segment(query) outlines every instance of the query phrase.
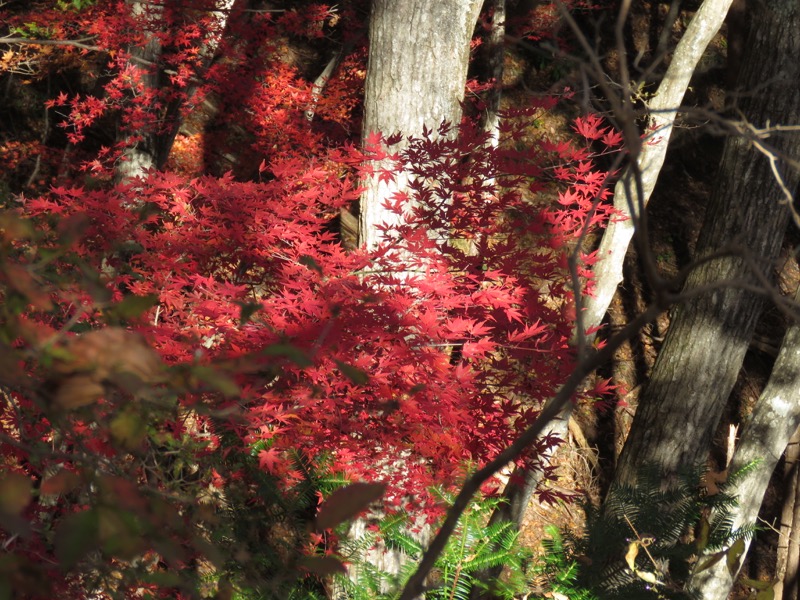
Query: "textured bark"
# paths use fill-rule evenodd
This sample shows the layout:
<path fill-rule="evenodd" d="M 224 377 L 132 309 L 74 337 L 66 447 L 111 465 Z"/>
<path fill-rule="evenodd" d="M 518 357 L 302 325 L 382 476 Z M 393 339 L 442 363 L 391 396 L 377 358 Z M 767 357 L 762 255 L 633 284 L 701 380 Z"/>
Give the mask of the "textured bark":
<path fill-rule="evenodd" d="M 775 598 L 783 598 L 783 581 L 786 576 L 788 569 L 790 545 L 796 546 L 796 540 L 792 539 L 794 510 L 797 496 L 800 476 L 800 429 L 797 429 L 792 437 L 786 449 L 785 455 L 783 479 L 783 503 L 779 526 L 780 537 L 778 542 L 775 573 L 777 582 L 774 588 Z"/>
<path fill-rule="evenodd" d="M 783 595 L 786 589 L 790 594 L 797 585 L 798 560 L 800 559 L 800 542 L 795 533 L 796 529 L 800 528 L 800 519 L 795 518 L 800 503 L 800 448 L 800 428 L 793 435 L 786 452 L 784 475 L 784 491 L 783 504 L 780 525 L 780 536 L 777 553 L 775 576 L 777 582 L 773 589 L 776 598 L 791 597 Z M 793 597 L 797 597 L 795 588 Z"/>
<path fill-rule="evenodd" d="M 714 432 L 741 365 L 762 304 L 762 296 L 725 282 L 761 285 L 741 256 L 728 256 L 707 261 L 697 268 L 688 279 L 684 290 L 694 296 L 677 308 L 649 383 L 644 392 L 616 474 L 617 483 L 631 483 L 639 466 L 648 463 L 658 464 L 667 473 L 705 461 Z M 697 257 L 706 257 L 733 242 L 752 257 L 763 275 L 769 280 L 789 216 L 783 192 L 766 157 L 744 136 L 727 138 L 717 182 L 698 244 Z M 800 97 L 796 89 L 800 51 L 800 9 L 797 0 L 775 0 L 760 4 L 754 19 L 739 83 L 742 89 L 760 91 L 739 101 L 742 114 L 756 127 L 779 123 L 800 122 Z M 795 132 L 769 137 L 772 148 L 796 159 L 800 154 L 800 136 Z M 799 179 L 797 171 L 778 163 L 788 189 L 795 190 Z"/>
<path fill-rule="evenodd" d="M 461 117 L 461 106 L 466 82 L 470 42 L 483 0 L 374 0 L 369 25 L 369 55 L 366 80 L 364 110 L 364 137 L 375 131 L 386 136 L 399 132 L 406 136 L 420 136 L 426 127 L 435 132 L 445 120 L 457 127 Z M 408 177 L 401 173 L 393 183 L 379 182 L 377 176 L 366 181 L 360 208 L 360 243 L 373 249 L 382 237 L 376 226 L 382 223 L 397 223 L 398 217 L 381 207 L 384 201 L 407 186 Z M 393 152 L 401 149 L 403 143 L 393 146 Z"/>
<path fill-rule="evenodd" d="M 744 477 L 735 490 L 739 503 L 730 513 L 735 528 L 755 524 L 771 476 L 791 438 L 800 425 L 800 325 L 794 324 L 786 333 L 770 378 L 741 436 L 741 440 L 729 469 L 733 473 L 758 459 L 759 467 Z M 724 560 L 717 565 L 696 575 L 691 582 L 692 587 L 698 591 L 700 597 L 710 600 L 726 598 L 733 581 Z M 789 510 L 785 516 L 790 525 L 793 521 L 793 511 Z M 797 469 L 793 467 L 788 475 L 791 480 L 796 479 Z M 790 485 L 791 500 L 796 494 L 796 489 Z M 795 298 L 800 300 L 800 292 Z"/>

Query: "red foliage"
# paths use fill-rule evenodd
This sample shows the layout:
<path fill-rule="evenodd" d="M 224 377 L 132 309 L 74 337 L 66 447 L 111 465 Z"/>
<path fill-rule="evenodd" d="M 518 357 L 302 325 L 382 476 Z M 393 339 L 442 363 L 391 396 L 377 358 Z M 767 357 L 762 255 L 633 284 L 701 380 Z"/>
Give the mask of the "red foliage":
<path fill-rule="evenodd" d="M 198 141 L 186 136 L 185 155 L 173 156 L 174 170 L 153 171 L 140 179 L 88 188 L 70 180 L 22 203 L 21 213 L 35 219 L 43 237 L 27 244 L 37 256 L 49 256 L 60 286 L 38 304 L 32 291 L 19 290 L 31 304 L 29 333 L 16 343 L 29 350 L 69 334 L 63 327 L 100 328 L 114 305 L 134 296 L 154 298 L 153 306 L 137 318 L 121 318 L 128 329 L 142 334 L 173 369 L 169 384 L 185 391 L 180 406 L 198 411 L 190 429 L 178 421 L 161 423 L 160 432 L 181 440 L 203 431 L 213 439 L 199 453 L 257 452 L 259 465 L 289 487 L 302 477 L 289 455 L 331 456 L 332 467 L 356 479 L 380 479 L 390 483 L 389 500 L 400 503 L 403 496 L 424 500 L 429 485 L 457 483 L 466 465 L 489 461 L 537 416 L 540 404 L 554 393 L 571 369 L 571 293 L 563 255 L 577 235 L 608 220 L 606 174 L 596 169 L 590 149 L 542 142 L 524 151 L 492 148 L 483 132 L 466 122 L 455 141 L 429 136 L 410 140 L 387 179 L 403 169 L 414 176 L 408 194 L 387 200 L 387 206 L 402 215 L 409 201 L 414 208 L 399 225 L 385 228 L 387 242 L 371 254 L 343 249 L 331 221 L 358 199 L 358 179 L 386 153 L 381 136 L 370 137 L 364 153 L 345 140 L 359 128 L 355 91 L 362 82 L 363 51 L 354 51 L 317 104 L 314 123 L 304 114 L 311 100 L 311 84 L 280 56 L 282 35 L 318 37 L 333 17 L 329 6 L 311 5 L 308 14 L 292 9 L 279 18 L 233 11 L 224 27 L 217 12 L 180 9 L 177 3 L 136 16 L 125 2 L 98 4 L 53 20 L 53 36 L 68 37 L 88 30 L 97 45 L 109 49 L 107 67 L 114 74 L 98 95 L 58 93 L 47 106 L 70 111 L 63 125 L 78 145 L 99 121 L 115 114 L 127 146 L 147 133 L 164 135 L 206 97 L 218 95 L 222 110 L 214 119 L 222 131 L 238 126 L 236 135 L 205 136 L 206 146 L 248 144 L 236 175 L 203 175 Z M 99 455 L 116 456 L 129 450 L 107 426 L 115 421 L 115 403 L 101 400 L 88 416 L 71 418 L 70 445 Z M 1 421 L 5 437 L 48 439 L 55 431 L 48 420 L 24 419 L 5 408 Z M 152 86 L 153 66 L 137 61 L 132 46 L 143 44 L 154 35 L 164 50 L 160 69 L 170 76 L 157 87 Z M 613 148 L 620 140 L 594 116 L 576 121 L 576 131 L 586 139 Z M 103 182 L 110 182 L 121 145 L 85 165 Z M 545 107 L 508 115 L 504 137 L 521 140 L 526 122 Z M 16 470 L 40 478 L 42 469 L 25 470 L 28 459 L 23 448 L 5 442 L 3 451 Z M 207 483 L 217 487 L 233 482 L 238 474 L 212 472 Z M 18 398 L 31 414 L 48 415 L 33 399 Z M 220 447 L 218 437 L 234 432 L 240 447 Z M 221 60 L 211 64 L 205 49 L 218 44 Z M 558 203 L 533 201 L 557 190 Z M 546 440 L 525 459 L 537 457 L 554 440 Z M 31 546 L 30 555 L 50 551 Z"/>

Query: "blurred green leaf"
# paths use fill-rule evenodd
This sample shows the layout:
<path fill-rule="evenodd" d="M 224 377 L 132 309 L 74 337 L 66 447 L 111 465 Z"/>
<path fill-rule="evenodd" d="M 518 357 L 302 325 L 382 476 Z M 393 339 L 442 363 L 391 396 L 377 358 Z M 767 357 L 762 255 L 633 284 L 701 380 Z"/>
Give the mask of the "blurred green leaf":
<path fill-rule="evenodd" d="M 299 263 L 315 271 L 321 275 L 322 273 L 322 269 L 318 263 L 312 257 L 307 255 L 304 255 L 299 258 Z"/>
<path fill-rule="evenodd" d="M 104 551 L 109 555 L 128 560 L 144 552 L 147 548 L 141 535 L 141 530 L 135 518 L 131 513 L 112 507 L 101 506 L 97 508 L 98 520 L 98 537 Z"/>
<path fill-rule="evenodd" d="M 94 508 L 69 515 L 64 520 L 55 532 L 55 554 L 63 570 L 68 570 L 72 568 L 90 552 L 99 548 L 99 521 L 97 512 Z"/>
<path fill-rule="evenodd" d="M 262 305 L 260 303 L 239 302 L 235 303 L 240 307 L 240 326 L 245 325 L 255 313 L 262 309 Z"/>
<path fill-rule="evenodd" d="M 267 356 L 271 356 L 282 357 L 290 360 L 300 367 L 307 367 L 312 366 L 313 363 L 306 353 L 294 346 L 287 344 L 276 344 L 267 347 L 261 352 Z"/>
<path fill-rule="evenodd" d="M 107 315 L 122 320 L 128 320 L 138 318 L 158 303 L 158 296 L 153 294 L 142 296 L 131 295 L 127 296 L 121 301 L 107 310 Z"/>
<path fill-rule="evenodd" d="M 345 574 L 346 570 L 342 562 L 338 559 L 332 556 L 321 556 L 319 557 L 305 557 L 299 560 L 300 566 L 311 573 L 320 577 L 325 577 L 338 573 Z"/>
<path fill-rule="evenodd" d="M 342 373 L 344 375 L 352 382 L 357 385 L 364 385 L 368 383 L 369 377 L 367 373 L 358 368 L 335 359 L 335 362 Z"/>
<path fill-rule="evenodd" d="M 191 368 L 191 373 L 196 380 L 205 384 L 229 397 L 240 395 L 240 390 L 238 386 L 230 376 L 216 368 L 202 365 L 193 365 Z"/>
<path fill-rule="evenodd" d="M 115 416 L 109 424 L 109 432 L 113 441 L 126 450 L 132 451 L 140 447 L 147 433 L 147 428 L 146 424 L 138 414 L 130 410 L 126 410 Z"/>
<path fill-rule="evenodd" d="M 740 559 L 744 553 L 745 549 L 745 540 L 742 538 L 738 538 L 727 551 L 727 566 L 730 573 L 733 577 L 738 569 Z"/>
<path fill-rule="evenodd" d="M 334 492 L 323 504 L 320 508 L 316 519 L 317 529 L 321 531 L 333 528 L 347 520 L 353 518 L 366 509 L 371 503 L 380 499 L 386 491 L 386 485 L 382 483 L 372 483 L 358 482 L 346 486 Z"/>

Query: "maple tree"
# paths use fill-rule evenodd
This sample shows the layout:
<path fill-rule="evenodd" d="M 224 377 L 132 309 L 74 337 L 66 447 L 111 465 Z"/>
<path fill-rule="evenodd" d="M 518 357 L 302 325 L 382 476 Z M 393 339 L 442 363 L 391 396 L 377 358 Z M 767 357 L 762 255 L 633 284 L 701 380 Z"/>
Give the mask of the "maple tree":
<path fill-rule="evenodd" d="M 55 146 L 41 168 L 44 181 L 18 195 L 2 222 L 3 362 L 16 368 L 3 373 L 2 445 L 5 495 L 0 505 L 9 556 L 1 572 L 33 594 L 69 593 L 76 598 L 108 585 L 121 594 L 145 585 L 155 594 L 189 594 L 197 581 L 174 576 L 179 567 L 205 560 L 225 574 L 224 553 L 237 535 L 222 526 L 214 508 L 239 501 L 242 511 L 273 508 L 254 491 L 270 485 L 288 497 L 318 478 L 317 467 L 351 480 L 380 480 L 389 484 L 384 500 L 391 506 L 422 506 L 431 519 L 440 513 L 427 491 L 433 484 L 456 485 L 470 466 L 490 460 L 532 422 L 572 369 L 571 338 L 574 314 L 566 255 L 585 228 L 603 226 L 609 216 L 607 174 L 595 165 L 592 143 L 617 151 L 622 138 L 594 115 L 576 119 L 575 130 L 587 143 L 526 141 L 526 126 L 556 101 L 550 100 L 505 115 L 499 147 L 470 119 L 410 138 L 371 135 L 362 149 L 357 146 L 363 39 L 316 102 L 313 122 L 306 118 L 313 85 L 284 59 L 287 36 L 316 38 L 337 21 L 344 31 L 360 17 L 357 3 L 341 13 L 315 3 L 274 13 L 231 9 L 222 32 L 216 4 L 164 3 L 160 10 L 134 11 L 127 2 L 41 4 L 35 13 L 7 9 L 9 28 L 23 38 L 66 42 L 56 53 L 20 40 L 6 66 L 35 60 L 39 77 L 78 67 L 99 85 L 93 93 L 56 90 L 44 105 L 66 134 L 65 141 L 75 159 L 65 166 Z M 401 217 L 384 228 L 384 242 L 373 249 L 345 250 L 336 231 L 335 216 L 355 203 L 374 164 L 388 180 L 402 169 L 414 174 L 407 191 L 386 200 L 386 208 Z M 171 153 L 138 177 L 115 177 L 126 150 L 150 135 L 168 143 Z M 288 546 L 286 564 L 297 567 L 302 551 L 331 552 L 334 543 L 271 531 L 264 534 Z M 159 36 L 159 65 L 138 61 L 128 48 L 147 43 L 146 34 Z M 529 465 L 557 440 L 544 438 L 519 459 Z M 206 120 L 207 133 L 176 133 L 181 123 Z M 118 582 L 99 566 L 106 559 L 126 572 Z M 211 117 L 200 110 L 203 100 L 214 97 L 220 111 Z M 237 151 L 234 168 L 222 173 L 220 156 Z M 578 275 L 588 278 L 594 255 L 585 255 Z M 601 380 L 588 396 L 605 394 L 610 384 Z M 110 121 L 124 134 L 110 138 L 105 131 Z M 252 583 L 255 568 L 245 559 L 244 575 Z M 147 78 L 154 68 L 162 78 L 156 87 Z M 216 60 L 203 55 L 213 40 Z M 3 146 L 3 153 L 23 152 L 20 146 Z M 202 534 L 218 526 L 221 537 Z"/>

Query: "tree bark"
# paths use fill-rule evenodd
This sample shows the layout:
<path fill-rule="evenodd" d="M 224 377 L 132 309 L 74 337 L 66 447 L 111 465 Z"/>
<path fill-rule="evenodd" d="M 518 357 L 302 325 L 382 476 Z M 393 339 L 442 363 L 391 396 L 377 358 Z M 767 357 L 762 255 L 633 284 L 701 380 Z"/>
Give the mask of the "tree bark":
<path fill-rule="evenodd" d="M 115 178 L 119 183 L 142 176 L 150 169 L 160 169 L 164 167 L 181 124 L 178 114 L 181 107 L 181 101 L 173 101 L 158 115 L 154 109 L 152 126 L 140 131 L 122 130 L 117 140 L 124 145 L 122 157 L 115 169 Z M 163 74 L 162 48 L 155 27 L 163 27 L 161 23 L 165 9 L 169 8 L 168 0 L 162 3 L 131 2 L 131 11 L 143 22 L 153 24 L 145 30 L 149 37 L 145 45 L 129 49 L 132 59 L 133 66 L 142 71 L 144 85 L 151 90 L 158 90 L 167 85 L 168 78 Z M 210 35 L 200 49 L 206 67 L 210 65 L 226 27 L 228 18 L 237 0 L 219 0 L 213 6 L 218 17 L 214 35 Z M 195 91 L 194 86 L 184 91 L 185 97 L 191 97 Z M 185 7 L 178 6 L 178 10 L 190 10 Z"/>
<path fill-rule="evenodd" d="M 772 474 L 790 439 L 800 425 L 800 324 L 795 324 L 790 327 L 785 336 L 770 378 L 742 434 L 741 440 L 728 471 L 735 472 L 755 461 L 759 461 L 758 468 L 744 477 L 735 490 L 739 504 L 729 512 L 735 528 L 755 524 L 766 491 Z M 726 598 L 733 581 L 724 560 L 717 565 L 694 576 L 690 586 L 699 592 L 699 597 L 710 600 Z M 791 469 L 789 478 L 794 479 L 796 469 Z M 788 522 L 792 523 L 792 511 L 788 511 Z M 800 289 L 795 299 L 800 299 Z M 797 492 L 792 488 L 791 497 Z"/>
<path fill-rule="evenodd" d="M 369 53 L 365 89 L 363 137 L 375 132 L 388 136 L 398 132 L 406 136 L 421 136 L 425 127 L 435 133 L 444 121 L 451 122 L 456 131 L 461 118 L 461 107 L 466 81 L 470 42 L 483 0 L 374 0 L 369 25 Z M 377 227 L 380 223 L 397 224 L 401 218 L 381 206 L 392 195 L 405 189 L 408 183 L 408 174 L 399 173 L 393 182 L 379 182 L 377 175 L 364 182 L 365 190 L 361 198 L 359 243 L 370 249 L 377 247 L 382 237 Z M 401 142 L 391 148 L 393 152 L 400 152 L 405 144 Z"/>
<path fill-rule="evenodd" d="M 665 473 L 674 473 L 682 468 L 704 462 L 715 430 L 738 373 L 762 305 L 762 296 L 741 286 L 763 287 L 763 281 L 771 279 L 771 270 L 778 253 L 789 216 L 785 198 L 786 189 L 794 190 L 800 178 L 796 169 L 786 167 L 785 161 L 771 162 L 745 134 L 727 138 L 718 179 L 698 242 L 697 257 L 708 259 L 692 272 L 683 290 L 691 299 L 677 308 L 651 378 L 642 398 L 615 477 L 617 483 L 633 483 L 638 467 L 648 463 L 659 465 Z M 742 67 L 740 88 L 758 92 L 741 98 L 739 109 L 753 127 L 764 127 L 771 123 L 796 124 L 800 119 L 800 97 L 796 90 L 800 49 L 800 9 L 797 0 L 775 0 L 758 6 Z M 773 133 L 768 141 L 773 151 L 795 159 L 800 155 L 800 137 L 795 131 L 781 134 Z M 709 258 L 714 253 L 733 242 L 749 259 L 740 254 Z M 775 166 L 781 174 L 781 182 L 772 171 Z M 760 278 L 754 275 L 753 267 L 760 272 Z M 763 149 L 764 140 L 755 140 Z"/>
<path fill-rule="evenodd" d="M 780 525 L 780 537 L 778 547 L 775 574 L 776 583 L 773 589 L 776 598 L 791 597 L 784 595 L 784 588 L 791 590 L 797 583 L 798 560 L 800 556 L 800 544 L 795 533 L 796 528 L 800 528 L 800 520 L 795 518 L 797 508 L 800 504 L 800 448 L 800 428 L 793 434 L 785 453 L 784 480 L 784 494 Z"/>

